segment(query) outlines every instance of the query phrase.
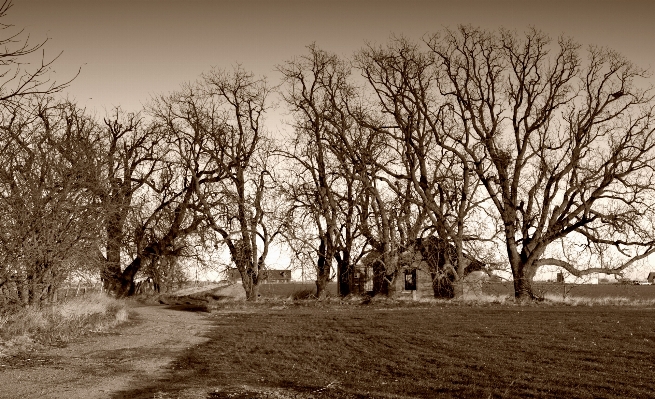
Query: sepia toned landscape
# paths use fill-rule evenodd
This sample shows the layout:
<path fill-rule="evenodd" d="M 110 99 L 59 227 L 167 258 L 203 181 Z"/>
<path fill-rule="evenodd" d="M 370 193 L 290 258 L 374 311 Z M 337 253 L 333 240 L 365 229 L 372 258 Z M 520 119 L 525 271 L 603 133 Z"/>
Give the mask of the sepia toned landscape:
<path fill-rule="evenodd" d="M 279 398 L 641 398 L 655 393 L 655 84 L 650 2 L 532 2 L 386 2 L 212 1 L 12 2 L 0 2 L 0 398 Z"/>

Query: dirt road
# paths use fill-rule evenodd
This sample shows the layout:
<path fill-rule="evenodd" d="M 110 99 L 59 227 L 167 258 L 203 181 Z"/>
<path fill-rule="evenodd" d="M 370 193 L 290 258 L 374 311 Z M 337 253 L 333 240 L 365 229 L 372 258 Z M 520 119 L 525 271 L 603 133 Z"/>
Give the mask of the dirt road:
<path fill-rule="evenodd" d="M 33 352 L 24 356 L 0 358 L 0 398 L 120 398 L 120 392 L 135 388 L 146 382 L 155 380 L 167 371 L 167 366 L 184 350 L 207 341 L 203 336 L 211 325 L 206 313 L 171 309 L 163 305 L 151 306 L 135 306 L 130 309 L 130 322 L 108 333 L 93 333 L 63 348 L 53 348 L 38 352 Z M 155 391 L 152 397 L 159 397 Z"/>

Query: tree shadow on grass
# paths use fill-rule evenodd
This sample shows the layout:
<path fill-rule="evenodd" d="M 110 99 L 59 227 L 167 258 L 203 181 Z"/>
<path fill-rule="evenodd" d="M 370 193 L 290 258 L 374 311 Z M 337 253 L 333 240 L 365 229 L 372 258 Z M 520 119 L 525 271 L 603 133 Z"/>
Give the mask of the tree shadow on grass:
<path fill-rule="evenodd" d="M 210 292 L 197 293 L 189 295 L 180 296 L 172 295 L 161 295 L 158 301 L 160 304 L 167 305 L 167 309 L 195 312 L 210 312 L 213 304 L 224 301 L 233 301 L 235 297 L 228 295 L 222 295 L 209 291 Z"/>
<path fill-rule="evenodd" d="M 210 311 L 207 305 L 205 304 L 198 304 L 188 303 L 186 304 L 180 304 L 170 305 L 166 307 L 168 309 L 181 311 L 194 312 L 204 312 L 209 313 Z"/>
<path fill-rule="evenodd" d="M 189 364 L 189 358 L 194 356 L 194 352 L 200 352 L 206 349 L 203 345 L 188 351 L 168 367 L 164 374 L 152 380 L 137 382 L 138 386 L 117 392 L 112 395 L 112 399 L 189 398 L 224 399 L 354 399 L 376 398 L 375 396 L 352 394 L 337 390 L 322 387 L 303 384 L 296 381 L 275 381 L 258 383 L 251 378 L 246 377 L 242 380 L 228 380 L 219 372 L 215 374 L 208 372 L 207 367 L 194 367 Z"/>
<path fill-rule="evenodd" d="M 209 307 L 209 301 L 203 298 L 196 298 L 188 296 L 161 296 L 158 303 L 165 305 L 167 309 L 182 311 L 195 312 L 210 312 Z"/>
<path fill-rule="evenodd" d="M 373 396 L 347 393 L 335 387 L 317 385 L 305 380 L 301 376 L 295 377 L 287 371 L 274 376 L 267 374 L 270 370 L 265 364 L 265 359 L 257 359 L 258 354 L 252 354 L 250 361 L 240 362 L 238 358 L 240 354 L 233 350 L 229 354 L 224 356 L 223 351 L 225 344 L 220 332 L 213 329 L 205 335 L 209 341 L 185 350 L 160 373 L 149 378 L 135 380 L 132 387 L 114 393 L 111 397 L 115 399 L 122 398 L 180 398 L 235 399 L 284 399 L 288 398 L 301 399 L 360 399 L 369 398 Z M 188 311 L 207 311 L 205 310 L 196 310 L 192 304 L 171 304 L 167 308 Z M 225 361 L 224 357 L 236 355 L 236 359 Z M 247 357 L 250 355 L 244 351 L 243 356 Z M 217 319 L 217 324 L 223 322 Z M 224 361 L 213 361 L 219 359 Z"/>

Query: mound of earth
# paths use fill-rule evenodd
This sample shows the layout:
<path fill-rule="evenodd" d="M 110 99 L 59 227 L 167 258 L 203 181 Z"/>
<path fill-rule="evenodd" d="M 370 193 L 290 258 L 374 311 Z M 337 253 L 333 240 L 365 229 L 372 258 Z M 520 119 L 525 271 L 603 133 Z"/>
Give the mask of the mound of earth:
<path fill-rule="evenodd" d="M 245 292 L 241 284 L 213 284 L 200 287 L 191 287 L 168 294 L 163 294 L 158 297 L 158 303 L 180 310 L 208 312 L 209 302 L 223 300 L 245 300 L 246 297 Z"/>
<path fill-rule="evenodd" d="M 197 286 L 193 286 L 178 290 L 171 293 L 170 295 L 175 296 L 186 296 L 206 292 L 216 290 L 224 287 L 229 284 L 223 283 L 213 283 L 205 285 Z"/>

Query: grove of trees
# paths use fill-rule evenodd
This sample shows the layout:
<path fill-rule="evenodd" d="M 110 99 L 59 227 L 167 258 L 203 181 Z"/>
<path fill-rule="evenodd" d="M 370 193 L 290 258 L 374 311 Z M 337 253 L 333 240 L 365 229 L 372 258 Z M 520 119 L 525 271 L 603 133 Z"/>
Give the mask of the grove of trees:
<path fill-rule="evenodd" d="M 231 70 L 213 69 L 173 93 L 158 95 L 136 114 L 116 108 L 99 118 L 60 96 L 71 81 L 60 84 L 47 79 L 51 62 L 46 60 L 34 70 L 24 70 L 19 59 L 40 49 L 44 43 L 33 46 L 10 33 L 2 40 L 0 100 L 0 290 L 3 304 L 36 305 L 53 300 L 57 288 L 75 272 L 84 271 L 101 278 L 105 289 L 118 296 L 133 296 L 139 276 L 151 278 L 160 290 L 183 278 L 190 264 L 206 264 L 213 254 L 225 252 L 241 276 L 248 300 L 257 300 L 260 277 L 271 247 L 282 247 L 316 278 L 317 298 L 324 298 L 328 281 L 337 280 L 341 296 L 352 292 L 356 265 L 367 262 L 373 267 L 373 293 L 393 296 L 402 267 L 421 253 L 420 243 L 429 241 L 449 254 L 430 271 L 436 284 L 454 284 L 456 296 L 470 255 L 512 274 L 516 299 L 534 299 L 532 282 L 540 267 L 553 264 L 576 276 L 594 273 L 618 274 L 655 251 L 654 208 L 655 104 L 647 73 L 613 51 L 598 47 L 582 48 L 569 38 L 552 39 L 534 28 L 522 33 L 462 26 L 417 41 L 395 36 L 382 46 L 368 45 L 346 59 L 309 44 L 304 54 L 277 65 L 278 86 L 237 66 Z M 265 123 L 272 111 L 287 113 L 286 132 L 273 135 Z M 2 19 L 12 4 L 7 0 L 0 9 Z"/>

